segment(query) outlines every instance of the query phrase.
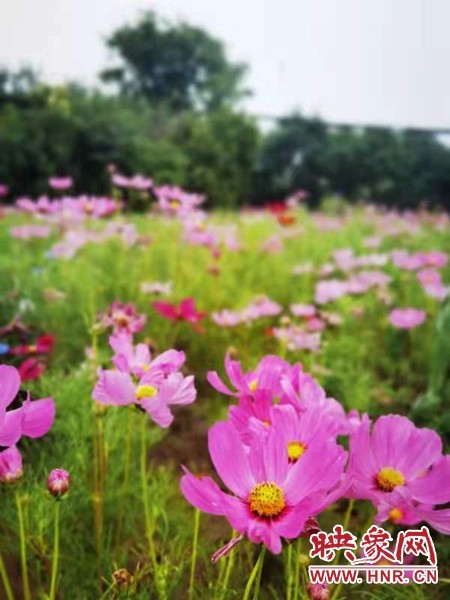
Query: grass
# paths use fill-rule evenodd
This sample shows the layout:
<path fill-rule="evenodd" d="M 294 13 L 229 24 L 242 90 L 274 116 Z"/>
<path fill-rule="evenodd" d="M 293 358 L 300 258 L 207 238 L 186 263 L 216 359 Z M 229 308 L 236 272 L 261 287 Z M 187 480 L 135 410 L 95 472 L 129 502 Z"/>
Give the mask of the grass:
<path fill-rule="evenodd" d="M 333 250 L 351 246 L 357 255 L 370 253 L 363 245 L 364 238 L 374 234 L 374 224 L 368 211 L 356 208 L 339 231 L 320 232 L 309 214 L 300 210 L 297 215 L 304 233 L 284 239 L 282 253 L 268 254 L 260 251 L 261 242 L 283 230 L 269 214 L 251 219 L 218 213 L 211 217 L 212 222 L 237 224 L 244 248 L 239 252 L 224 251 L 218 262 L 219 276 L 207 272 L 213 261 L 207 249 L 182 243 L 179 224 L 154 216 L 129 216 L 142 235 L 151 236 L 151 244 L 126 248 L 119 240 L 87 245 L 70 261 L 48 258 L 48 247 L 57 239 L 22 241 L 11 238 L 9 228 L 27 221 L 14 213 L 0 220 L 0 326 L 21 312 L 22 319 L 37 332 L 53 333 L 58 339 L 44 376 L 29 384 L 33 397 L 54 396 L 58 408 L 52 432 L 40 440 L 21 441 L 25 473 L 20 483 L 0 488 L 1 508 L 0 549 L 16 598 L 22 597 L 18 525 L 16 503 L 23 509 L 25 546 L 32 598 L 48 598 L 52 561 L 54 502 L 44 487 L 49 470 L 60 466 L 71 473 L 71 492 L 60 505 L 59 597 L 78 600 L 98 598 L 241 599 L 260 550 L 247 541 L 241 542 L 229 557 L 212 566 L 209 556 L 233 535 L 224 519 L 201 514 L 199 521 L 179 491 L 180 463 L 197 472 L 211 471 L 206 444 L 206 429 L 216 420 L 225 417 L 229 403 L 206 383 L 207 370 L 223 371 L 224 353 L 231 348 L 249 370 L 264 354 L 285 352 L 278 342 L 264 332 L 279 319 L 270 319 L 233 329 L 221 329 L 208 319 L 203 334 L 194 333 L 185 323 L 176 330 L 151 309 L 150 297 L 140 291 L 141 281 L 173 281 L 175 301 L 192 295 L 200 309 L 210 313 L 223 308 L 241 309 L 258 294 L 266 294 L 287 309 L 292 302 L 312 302 L 317 274 L 293 276 L 292 266 L 309 261 L 317 268 L 329 261 Z M 372 290 L 361 296 L 344 297 L 331 305 L 343 318 L 342 326 L 325 331 L 320 353 L 286 352 L 290 362 L 300 361 L 343 406 L 376 415 L 395 411 L 409 415 L 416 400 L 427 391 L 436 341 L 435 320 L 442 306 L 425 296 L 413 273 L 401 271 L 390 264 L 383 269 L 393 278 L 390 288 L 394 306 L 426 307 L 427 321 L 418 329 L 406 333 L 390 328 L 387 318 L 389 310 Z M 195 375 L 198 398 L 195 404 L 178 410 L 171 430 L 161 431 L 136 409 L 117 407 L 100 410 L 90 398 L 96 374 L 85 350 L 93 344 L 92 327 L 98 312 L 105 310 L 113 300 L 132 301 L 150 318 L 143 334 L 138 335 L 160 352 L 174 345 L 187 353 L 187 370 Z M 262 573 L 260 598 L 270 599 L 288 598 L 286 567 L 289 555 L 301 598 L 305 598 L 304 571 L 298 567 L 309 548 L 304 539 L 286 548 L 281 556 L 266 555 Z M 448 583 L 433 586 L 343 586 L 340 598 L 448 598 Z M 449 229 L 438 231 L 424 220 L 419 233 L 385 238 L 380 253 L 396 249 L 450 251 Z M 436 534 L 441 578 L 449 577 L 450 548 L 444 538 Z M 369 516 L 370 506 L 360 501 L 352 514 L 351 531 L 358 532 Z M 328 511 L 321 522 L 326 531 L 344 518 L 345 500 Z M 131 586 L 121 590 L 112 577 L 113 572 L 125 568 L 134 575 Z M 107 365 L 110 359 L 106 333 L 98 338 L 98 363 Z M 49 300 L 48 289 L 63 292 L 64 298 Z M 435 427 L 440 428 L 439 414 L 426 415 Z M 198 525 L 195 566 L 190 559 Z M 148 515 L 143 505 L 142 483 L 148 497 Z M 152 530 L 153 549 L 145 538 L 148 527 Z M 449 281 L 449 268 L 443 271 L 444 281 Z M 147 450 L 142 454 L 143 435 Z"/>

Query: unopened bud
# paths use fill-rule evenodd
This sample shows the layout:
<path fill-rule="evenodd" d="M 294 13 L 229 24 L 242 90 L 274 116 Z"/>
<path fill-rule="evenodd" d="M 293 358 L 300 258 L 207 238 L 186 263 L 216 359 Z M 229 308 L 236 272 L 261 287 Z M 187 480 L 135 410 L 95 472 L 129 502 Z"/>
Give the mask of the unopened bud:
<path fill-rule="evenodd" d="M 11 446 L 0 453 L 0 482 L 10 484 L 19 480 L 22 476 L 22 458 L 20 452 L 16 446 Z"/>
<path fill-rule="evenodd" d="M 310 583 L 307 585 L 307 589 L 308 597 L 312 600 L 329 600 L 330 596 L 330 592 L 327 584 L 323 583 L 316 583 L 314 584 Z"/>
<path fill-rule="evenodd" d="M 47 482 L 47 487 L 49 491 L 54 497 L 58 498 L 64 495 L 68 492 L 70 484 L 70 475 L 66 470 L 62 469 L 53 469 L 50 473 Z"/>

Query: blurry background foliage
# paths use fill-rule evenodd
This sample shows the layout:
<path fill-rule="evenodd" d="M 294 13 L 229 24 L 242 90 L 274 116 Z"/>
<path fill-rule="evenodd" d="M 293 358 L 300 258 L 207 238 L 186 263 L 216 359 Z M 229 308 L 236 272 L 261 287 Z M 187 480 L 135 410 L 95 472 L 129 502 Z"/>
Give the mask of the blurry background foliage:
<path fill-rule="evenodd" d="M 297 113 L 278 119 L 267 133 L 261 132 L 256 119 L 240 110 L 240 100 L 250 93 L 245 86 L 246 65 L 228 60 L 223 44 L 203 30 L 184 23 L 172 25 L 149 12 L 136 25 L 125 25 L 112 34 L 107 42 L 114 56 L 112 66 L 102 71 L 97 90 L 70 83 L 63 86 L 47 86 L 31 68 L 12 73 L 5 67 L 0 72 L 0 182 L 10 185 L 12 196 L 23 193 L 34 195 L 47 192 L 47 178 L 52 175 L 69 174 L 75 178 L 76 192 L 111 193 L 108 165 L 114 164 L 124 174 L 144 173 L 151 176 L 156 183 L 171 182 L 206 193 L 211 206 L 231 207 L 283 198 L 299 188 L 310 191 L 309 203 L 314 206 L 325 196 L 336 195 L 355 201 L 366 199 L 392 206 L 414 207 L 423 202 L 450 208 L 450 150 L 430 132 L 381 128 L 332 127 L 318 118 L 309 118 Z"/>

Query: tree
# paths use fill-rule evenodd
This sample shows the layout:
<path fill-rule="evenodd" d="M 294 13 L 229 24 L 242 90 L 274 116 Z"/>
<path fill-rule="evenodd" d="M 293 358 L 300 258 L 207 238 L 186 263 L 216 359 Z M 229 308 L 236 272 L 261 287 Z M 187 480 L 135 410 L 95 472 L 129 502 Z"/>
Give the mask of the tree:
<path fill-rule="evenodd" d="M 103 81 L 117 84 L 122 95 L 130 97 L 143 96 L 153 103 L 166 103 L 174 110 L 198 109 L 215 110 L 221 107 L 230 105 L 247 93 L 242 87 L 242 79 L 246 69 L 244 64 L 228 62 L 222 43 L 201 29 L 184 23 L 175 25 L 160 21 L 153 12 L 147 12 L 136 26 L 127 25 L 117 30 L 108 41 L 108 46 L 120 56 L 121 65 L 105 70 L 100 74 Z"/>

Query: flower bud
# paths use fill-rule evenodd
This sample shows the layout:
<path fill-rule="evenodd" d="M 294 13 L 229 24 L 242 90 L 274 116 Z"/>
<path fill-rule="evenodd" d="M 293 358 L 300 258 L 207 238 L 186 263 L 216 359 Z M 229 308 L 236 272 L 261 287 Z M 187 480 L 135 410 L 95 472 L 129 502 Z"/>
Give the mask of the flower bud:
<path fill-rule="evenodd" d="M 54 497 L 58 498 L 64 495 L 68 492 L 70 483 L 70 475 L 66 470 L 62 469 L 53 469 L 50 473 L 47 482 L 47 487 L 49 491 Z"/>
<path fill-rule="evenodd" d="M 22 476 L 22 458 L 20 452 L 16 446 L 11 446 L 0 453 L 0 482 L 9 484 L 18 481 Z"/>
<path fill-rule="evenodd" d="M 330 596 L 330 592 L 327 584 L 323 583 L 324 584 L 315 584 L 309 583 L 307 586 L 307 591 L 308 597 L 312 600 L 329 600 Z"/>

